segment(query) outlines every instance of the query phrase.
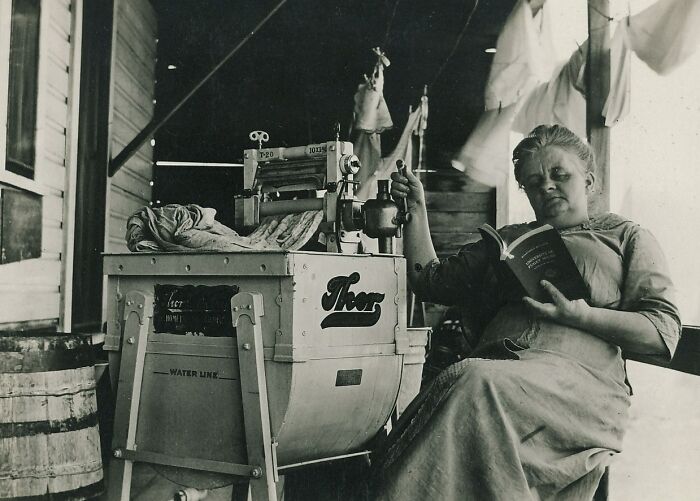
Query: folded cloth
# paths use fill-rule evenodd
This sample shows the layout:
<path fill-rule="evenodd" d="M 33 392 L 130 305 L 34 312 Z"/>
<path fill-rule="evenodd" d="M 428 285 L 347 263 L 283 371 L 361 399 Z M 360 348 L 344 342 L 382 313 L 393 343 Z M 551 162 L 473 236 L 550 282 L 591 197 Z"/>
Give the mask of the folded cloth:
<path fill-rule="evenodd" d="M 132 215 L 127 222 L 126 240 L 128 248 L 133 252 L 156 251 L 181 252 L 204 252 L 254 250 L 296 250 L 302 247 L 316 231 L 323 217 L 323 211 L 308 211 L 301 213 L 267 217 L 250 236 L 242 236 L 230 228 L 215 220 L 216 210 L 212 208 L 204 208 L 194 204 L 185 205 L 171 204 L 159 208 L 144 207 Z"/>

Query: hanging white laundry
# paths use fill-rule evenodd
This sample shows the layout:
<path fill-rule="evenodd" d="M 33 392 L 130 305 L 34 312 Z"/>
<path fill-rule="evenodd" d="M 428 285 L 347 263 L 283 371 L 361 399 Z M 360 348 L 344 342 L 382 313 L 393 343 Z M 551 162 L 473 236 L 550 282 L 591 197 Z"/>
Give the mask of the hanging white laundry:
<path fill-rule="evenodd" d="M 360 171 L 354 177 L 354 181 L 359 182 L 360 189 L 371 182 L 377 170 L 381 165 L 381 137 L 379 133 L 371 133 L 359 132 L 356 136 L 353 145 L 353 152 L 359 158 L 361 166 Z"/>
<path fill-rule="evenodd" d="M 354 120 L 353 129 L 370 133 L 380 133 L 394 126 L 385 100 L 383 95 L 384 77 L 383 71 L 384 65 L 380 59 L 375 65 L 373 73 L 370 78 L 365 75 L 365 82 L 359 85 L 354 97 L 355 104 L 354 109 Z"/>
<path fill-rule="evenodd" d="M 584 76 L 588 47 L 586 41 L 554 75 L 550 81 L 540 77 L 540 85 L 532 85 L 537 82 L 538 62 L 555 62 L 554 51 L 543 61 L 529 52 L 537 39 L 533 20 L 527 2 L 520 0 L 510 15 L 499 38 L 498 51 L 493 63 L 486 91 L 486 107 L 488 111 L 483 115 L 456 159 L 452 163 L 455 168 L 462 170 L 474 179 L 490 185 L 499 185 L 509 173 L 509 163 L 502 160 L 508 156 L 510 130 L 526 134 L 539 124 L 563 124 L 581 137 L 586 137 L 586 84 Z M 684 62 L 697 48 L 700 43 L 700 0 L 661 0 L 642 12 L 620 22 L 611 41 L 611 79 L 610 90 L 603 109 L 606 127 L 614 126 L 630 112 L 630 50 L 632 50 L 656 72 L 666 74 Z M 499 114 L 499 105 L 503 107 Z"/>
<path fill-rule="evenodd" d="M 485 91 L 485 106 L 487 110 L 509 106 L 528 94 L 539 83 L 549 80 L 555 67 L 556 56 L 553 44 L 549 11 L 545 4 L 534 17 L 528 0 L 519 0 L 507 19 L 497 41 L 496 49 Z"/>
<path fill-rule="evenodd" d="M 413 156 L 412 139 L 413 135 L 417 132 L 422 123 L 422 108 L 420 107 L 410 113 L 405 126 L 394 150 L 387 156 L 382 159 L 381 166 L 376 173 L 375 177 L 378 179 L 388 179 L 390 175 L 396 168 L 396 161 L 402 159 L 406 165 L 411 165 Z"/>
<path fill-rule="evenodd" d="M 500 34 L 485 91 L 485 111 L 456 158 L 452 162 L 453 167 L 464 172 L 476 181 L 492 186 L 502 185 L 510 171 L 509 145 L 511 128 L 514 116 L 523 99 L 528 96 L 537 85 L 550 79 L 556 66 L 556 54 L 553 44 L 549 11 L 545 3 L 534 16 L 528 0 L 519 0 L 511 12 Z"/>
<path fill-rule="evenodd" d="M 359 188 L 356 192 L 357 197 L 361 200 L 372 198 L 377 191 L 377 181 L 381 179 L 389 179 L 391 172 L 396 171 L 396 160 L 401 159 L 409 166 L 412 164 L 412 150 L 411 143 L 413 135 L 423 123 L 422 116 L 422 111 L 423 107 L 421 106 L 408 115 L 407 122 L 396 146 L 390 155 L 381 159 L 377 164 L 375 169 L 371 169 L 371 173 L 361 183 Z"/>
<path fill-rule="evenodd" d="M 586 96 L 585 66 L 588 53 L 588 40 L 581 47 L 575 51 L 553 80 L 539 86 L 528 96 L 515 118 L 513 130 L 524 134 L 529 133 L 536 125 L 557 123 L 566 126 L 584 138 L 586 134 Z M 605 118 L 605 126 L 612 127 L 629 113 L 630 103 L 630 79 L 631 57 L 626 20 L 619 22 L 610 44 L 610 89 L 602 113 Z"/>
<path fill-rule="evenodd" d="M 605 118 L 605 125 L 610 128 L 629 114 L 631 94 L 631 53 L 629 42 L 626 18 L 618 23 L 611 41 L 610 56 L 611 79 L 609 92 L 602 113 Z"/>
<path fill-rule="evenodd" d="M 379 166 L 381 161 L 381 132 L 394 126 L 383 94 L 384 80 L 384 66 L 391 64 L 379 47 L 372 50 L 378 56 L 371 77 L 364 76 L 365 82 L 359 85 L 354 97 L 354 118 L 353 122 L 354 140 L 354 152 L 358 157 L 362 166 L 355 178 L 361 185 L 365 184 Z"/>
<path fill-rule="evenodd" d="M 527 134 L 539 124 L 558 124 L 563 125 L 582 137 L 586 137 L 586 103 L 584 93 L 585 84 L 584 79 L 585 62 L 587 50 L 587 42 L 573 53 L 568 62 L 561 67 L 556 77 L 549 82 L 542 84 L 531 92 L 518 111 L 513 122 L 513 131 Z"/>
<path fill-rule="evenodd" d="M 506 179 L 510 172 L 509 144 L 511 128 L 517 104 L 513 104 L 505 108 L 485 111 L 482 115 L 456 159 L 452 160 L 452 167 L 464 172 L 471 178 L 486 185 L 493 186 L 501 185 Z"/>
<path fill-rule="evenodd" d="M 700 0 L 660 0 L 648 8 L 630 18 L 628 28 L 630 45 L 635 54 L 653 70 L 662 75 L 667 74 L 680 65 L 697 50 L 700 40 Z"/>
<path fill-rule="evenodd" d="M 499 50 L 501 60 L 494 59 L 486 96 L 487 109 L 452 165 L 476 180 L 489 185 L 496 186 L 502 183 L 510 171 L 510 131 L 526 134 L 540 124 L 562 124 L 582 137 L 586 137 L 586 97 L 585 66 L 588 49 L 587 41 L 572 54 L 568 61 L 552 72 L 551 65 L 545 76 L 536 80 L 534 69 L 539 67 L 537 61 L 553 65 L 556 58 L 555 51 L 551 47 L 544 60 L 526 52 L 532 45 L 534 23 L 527 2 L 520 2 L 516 5 L 499 38 L 511 52 Z M 611 42 L 611 87 L 603 111 L 607 126 L 613 126 L 629 112 L 630 88 L 630 52 L 626 26 L 620 25 Z M 512 103 L 507 107 L 498 112 L 499 103 Z M 520 34 L 506 30 L 520 29 Z M 530 39 L 523 35 L 529 29 Z M 543 50 L 538 56 L 543 56 L 547 52 Z M 542 14 L 546 15 L 547 9 L 543 8 Z M 510 59 L 511 66 L 506 65 Z"/>

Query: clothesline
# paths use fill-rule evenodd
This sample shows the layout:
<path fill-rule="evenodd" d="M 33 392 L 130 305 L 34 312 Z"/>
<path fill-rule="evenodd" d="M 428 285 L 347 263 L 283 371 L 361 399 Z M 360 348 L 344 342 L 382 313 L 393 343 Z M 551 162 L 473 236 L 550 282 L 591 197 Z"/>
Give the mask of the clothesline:
<path fill-rule="evenodd" d="M 614 21 L 616 19 L 613 17 L 611 17 L 602 12 L 591 3 L 589 1 L 588 6 L 588 7 L 597 13 L 602 17 L 606 19 L 610 22 Z"/>
<path fill-rule="evenodd" d="M 393 8 L 392 13 L 387 23 L 387 27 L 383 41 L 381 47 L 386 47 L 389 37 L 391 30 L 392 25 L 395 17 L 400 0 L 396 0 Z"/>
<path fill-rule="evenodd" d="M 450 60 L 454 55 L 462 40 L 471 22 L 473 16 L 479 4 L 479 0 L 474 0 L 474 3 L 465 23 L 457 37 L 453 46 L 447 56 L 442 63 L 432 80 L 428 86 L 432 87 L 441 75 Z M 392 26 L 398 7 L 400 0 L 396 0 L 390 16 L 387 22 L 387 27 L 381 47 L 386 48 L 390 35 Z"/>
<path fill-rule="evenodd" d="M 460 32 L 451 50 L 446 58 L 436 73 L 435 76 L 429 85 L 429 87 L 432 87 L 438 79 L 444 70 L 447 64 L 452 57 L 456 51 L 471 22 L 473 16 L 479 4 L 479 0 L 475 0 L 474 4 L 461 31 Z"/>

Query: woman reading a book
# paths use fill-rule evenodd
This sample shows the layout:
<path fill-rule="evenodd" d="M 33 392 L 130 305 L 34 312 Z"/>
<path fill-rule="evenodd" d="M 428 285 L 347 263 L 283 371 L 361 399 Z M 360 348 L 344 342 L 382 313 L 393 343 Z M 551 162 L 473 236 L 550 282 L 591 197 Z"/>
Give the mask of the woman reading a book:
<path fill-rule="evenodd" d="M 588 289 L 586 298 L 569 299 L 548 281 L 539 282 L 548 300 L 542 302 L 526 296 L 504 271 L 497 252 L 484 240 L 464 246 L 457 255 L 438 261 L 430 238 L 424 193 L 420 181 L 411 173 L 392 175 L 392 197 L 405 200 L 414 219 L 405 227 L 404 246 L 410 281 L 418 297 L 436 303 L 462 306 L 481 328 L 479 343 L 470 357 L 445 369 L 412 403 L 373 460 L 377 480 L 376 499 L 466 499 L 470 500 L 591 499 L 606 465 L 621 450 L 630 402 L 622 352 L 671 358 L 679 338 L 680 321 L 663 255 L 653 235 L 636 224 L 614 214 L 588 215 L 588 198 L 595 184 L 595 162 L 591 147 L 563 126 L 539 126 L 514 149 L 515 177 L 535 211 L 536 223 L 506 226 L 497 231 L 506 243 L 539 225 L 549 224 L 558 230 Z"/>

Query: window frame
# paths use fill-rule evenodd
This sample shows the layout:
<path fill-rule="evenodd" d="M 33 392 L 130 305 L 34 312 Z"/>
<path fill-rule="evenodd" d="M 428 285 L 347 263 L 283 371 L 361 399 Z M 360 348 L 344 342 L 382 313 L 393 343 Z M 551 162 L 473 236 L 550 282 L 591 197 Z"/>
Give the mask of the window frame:
<path fill-rule="evenodd" d="M 9 73 L 12 14 L 12 1 L 1 1 L 0 6 L 0 183 L 12 187 L 22 189 L 40 195 L 46 195 L 46 190 L 41 183 L 42 131 L 40 125 L 43 114 L 43 70 L 46 39 L 44 35 L 47 21 L 48 9 L 40 8 L 39 30 L 37 91 L 36 110 L 34 179 L 17 174 L 6 169 L 8 104 L 9 92 Z"/>

